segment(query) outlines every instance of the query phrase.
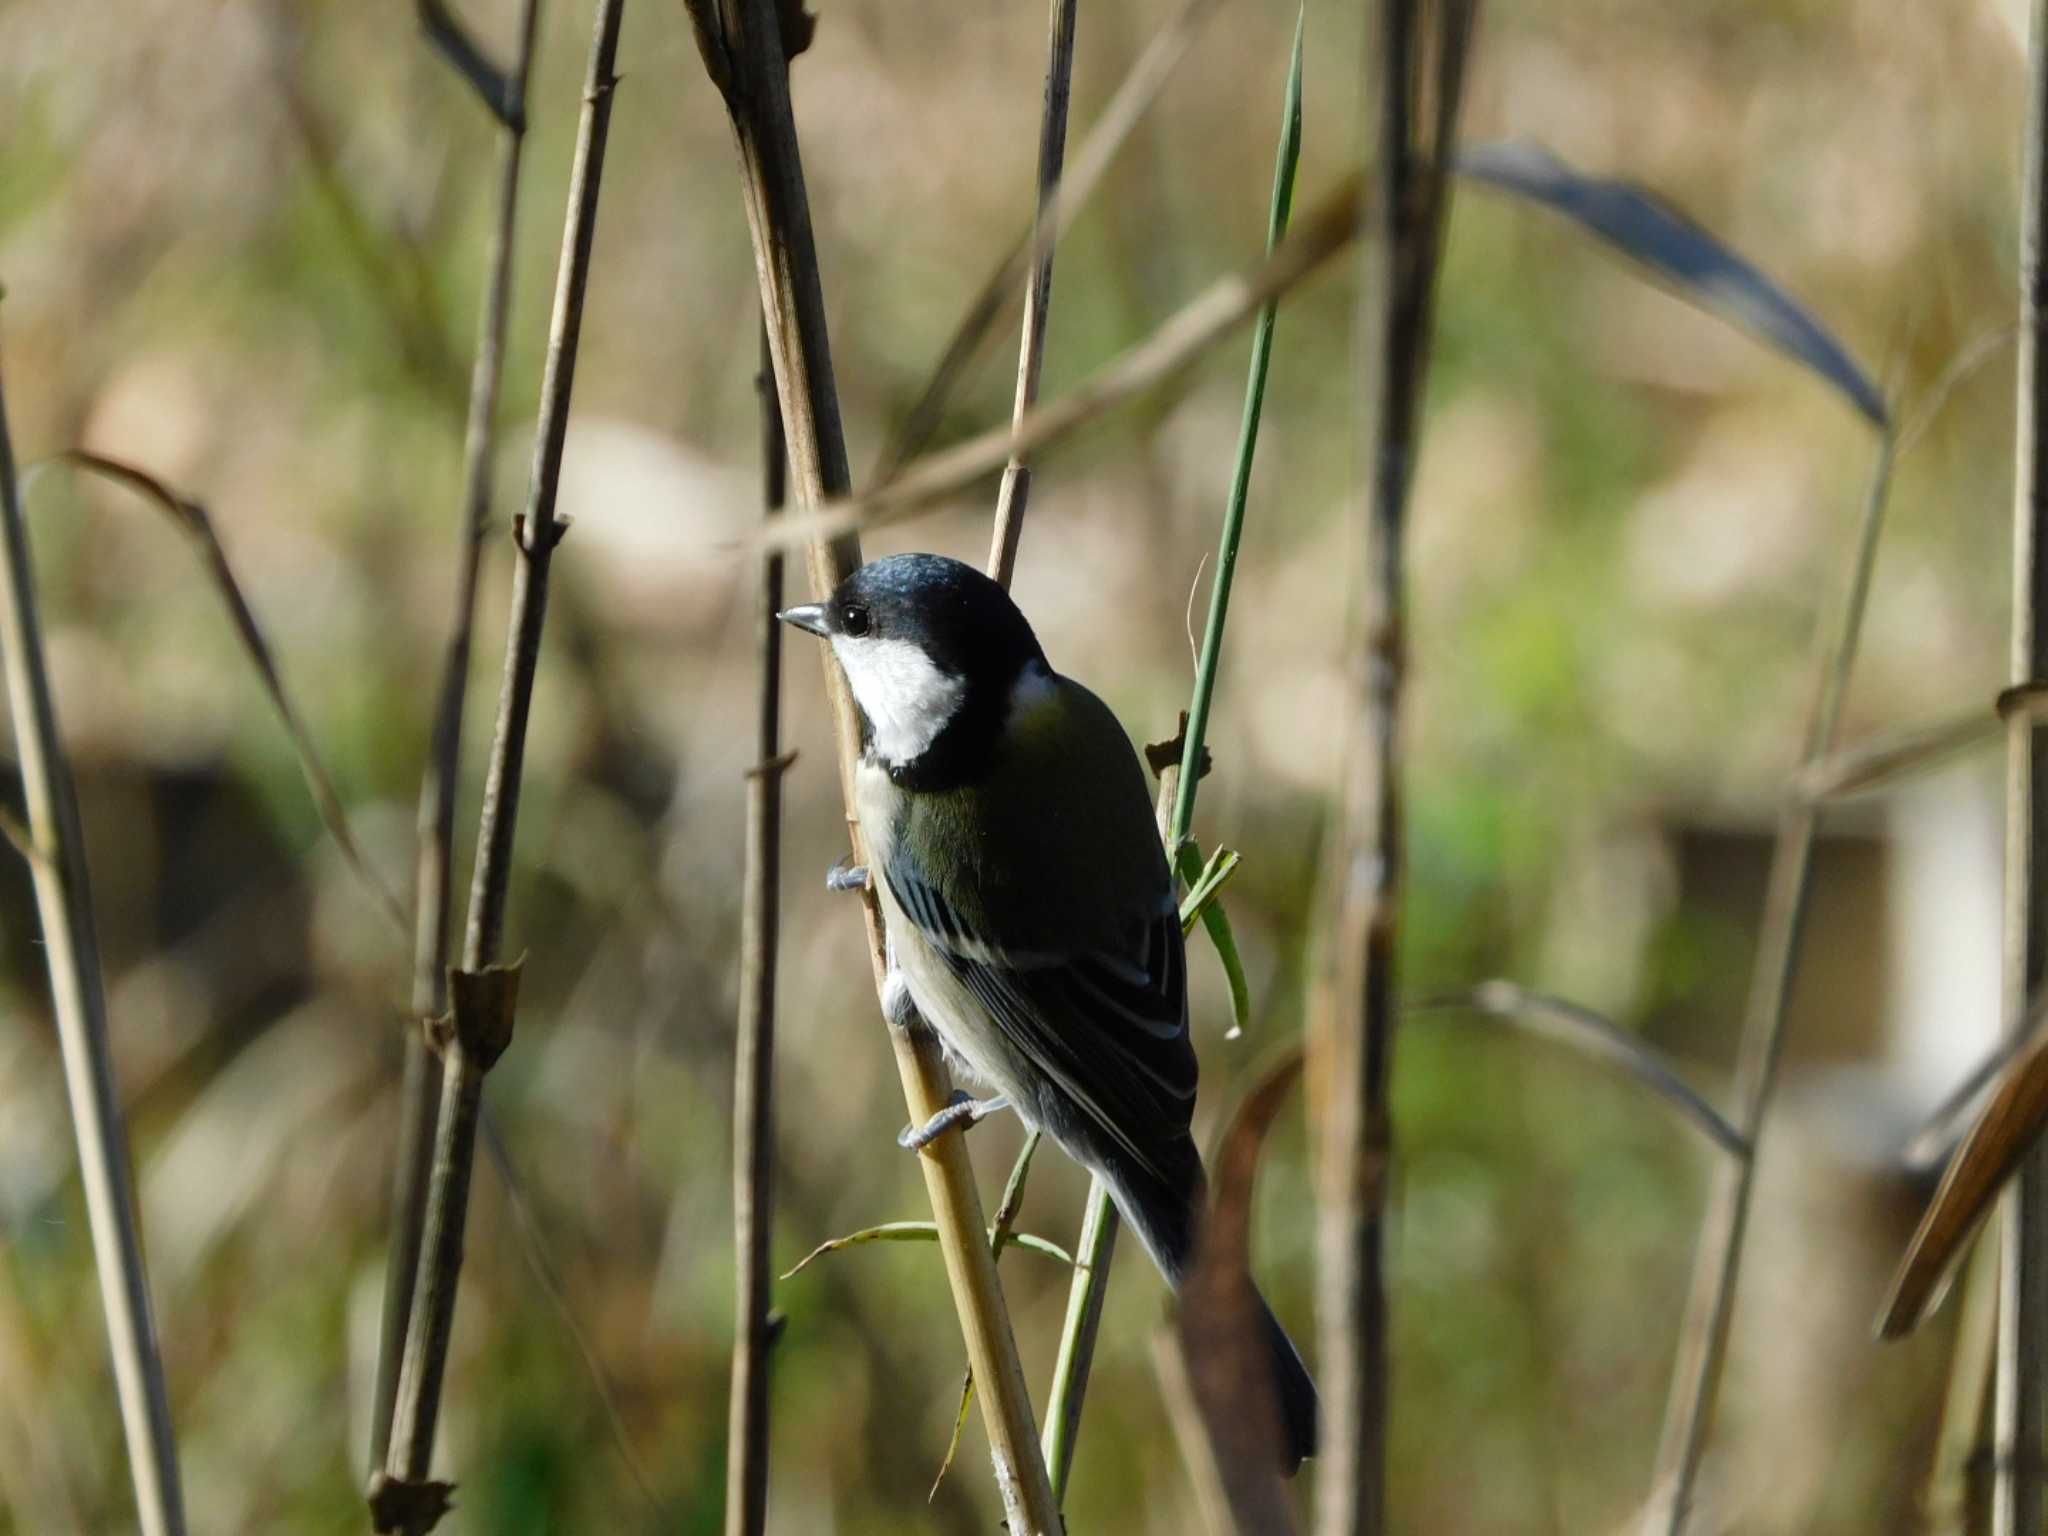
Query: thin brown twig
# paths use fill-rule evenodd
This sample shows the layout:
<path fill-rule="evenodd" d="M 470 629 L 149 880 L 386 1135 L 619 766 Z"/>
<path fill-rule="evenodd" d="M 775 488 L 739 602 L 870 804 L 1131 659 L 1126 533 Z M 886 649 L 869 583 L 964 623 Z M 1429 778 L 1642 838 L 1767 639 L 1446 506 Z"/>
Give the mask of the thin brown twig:
<path fill-rule="evenodd" d="M 1816 628 L 1816 685 L 1799 763 L 1790 776 L 1779 814 L 1736 1067 L 1737 1125 L 1751 1156 L 1718 1170 L 1699 1239 L 1697 1258 L 1643 1531 L 1678 1536 L 1687 1520 L 1725 1357 L 1752 1198 L 1759 1137 L 1772 1101 L 1807 897 L 1820 807 L 1799 793 L 1800 775 L 1829 754 L 1836 739 L 1868 600 L 1895 453 L 1894 440 L 1881 439 L 1837 609 Z"/>
<path fill-rule="evenodd" d="M 427 1482 L 458 1285 L 484 1075 L 511 1040 L 519 968 L 498 966 L 508 899 L 525 742 L 546 611 L 547 583 L 553 550 L 566 528 L 556 507 L 609 128 L 623 0 L 599 0 L 574 157 L 526 512 L 515 528 L 515 566 L 505 670 L 483 805 L 462 969 L 452 977 L 452 1021 L 442 1034 L 443 1086 L 422 1244 L 423 1253 L 403 1359 L 390 1448 L 383 1476 L 372 1479 L 372 1507 L 380 1530 L 403 1530 L 410 1536 L 430 1528 L 445 1505 L 445 1487 Z"/>
<path fill-rule="evenodd" d="M 1617 1068 L 1655 1095 L 1733 1159 L 1748 1156 L 1740 1132 L 1716 1111 L 1644 1041 L 1588 1008 L 1495 978 L 1462 993 L 1417 999 L 1405 1005 L 1404 1014 L 1411 1017 L 1433 1012 L 1468 1011 L 1516 1025 L 1537 1036 L 1560 1042 L 1588 1057 Z"/>
<path fill-rule="evenodd" d="M 729 1402 L 725 1529 L 728 1536 L 760 1536 L 765 1529 L 769 1446 L 768 1391 L 774 1119 L 773 1074 L 781 828 L 781 771 L 748 773 L 734 1101 L 735 1332 Z M 783 556 L 773 551 L 762 558 L 755 620 L 758 680 L 755 759 L 759 765 L 786 763 L 779 741 Z M 764 325 L 756 387 L 760 398 L 764 517 L 780 515 L 786 492 L 786 452 Z"/>
<path fill-rule="evenodd" d="M 468 40 L 437 0 L 420 0 L 423 25 L 501 122 L 496 212 L 469 396 L 454 607 L 418 803 L 412 1007 L 416 1020 L 436 1019 L 446 1011 L 453 881 L 453 842 L 464 714 L 473 644 L 475 599 L 493 497 L 495 432 L 509 314 L 519 186 L 524 142 L 526 84 L 537 30 L 538 0 L 522 0 L 516 56 L 508 71 L 482 79 L 464 66 L 452 39 Z M 384 1467 L 420 1252 L 436 1110 L 442 1085 L 439 1063 L 416 1028 L 406 1036 L 400 1098 L 400 1126 L 393 1172 L 392 1223 L 371 1418 L 371 1472 Z"/>
<path fill-rule="evenodd" d="M 727 101 L 741 162 L 741 178 L 796 497 L 808 512 L 849 490 L 850 476 L 832 366 L 807 193 L 789 95 L 789 56 L 776 0 L 688 0 L 704 61 Z M 937 1138 L 919 1154 L 958 1317 L 976 1378 L 999 1489 L 1014 1536 L 1056 1536 L 1062 1527 L 1037 1450 L 1032 1411 L 962 1136 L 951 1132 Z M 950 1088 L 935 1039 L 911 1017 L 887 1020 L 911 1121 L 919 1124 L 943 1108 Z M 860 736 L 858 718 L 844 679 L 828 654 L 824 656 L 825 683 L 834 718 L 842 789 L 857 861 L 865 863 L 865 844 L 852 807 Z M 861 561 L 857 537 L 814 537 L 805 552 L 811 589 L 827 596 Z M 886 938 L 873 889 L 862 897 L 872 977 L 879 997 L 887 981 Z"/>
<path fill-rule="evenodd" d="M 1456 122 L 1474 13 L 1473 0 L 1448 0 L 1433 8 L 1429 33 L 1417 0 L 1380 0 L 1372 65 L 1374 193 L 1364 217 L 1360 270 L 1365 496 L 1364 584 L 1348 649 L 1352 695 L 1343 785 L 1333 986 L 1326 991 L 1315 1039 L 1315 1078 L 1327 1084 L 1315 1129 L 1319 1182 L 1317 1314 L 1326 1419 L 1316 1527 L 1325 1536 L 1375 1536 L 1384 1530 L 1389 1406 L 1388 1305 L 1384 1273 L 1386 1200 L 1393 1146 L 1389 1093 L 1398 1009 L 1394 967 L 1402 907 L 1401 716 L 1406 667 L 1404 544 Z"/>
<path fill-rule="evenodd" d="M 1056 244 L 1041 237 L 1041 229 L 1048 223 L 1062 177 L 1073 64 L 1077 0 L 1051 0 L 1047 71 L 1041 127 L 1032 246 L 1037 254 L 1026 291 L 1012 420 L 1013 432 L 1037 401 L 1043 368 Z M 1023 451 L 1012 450 L 998 493 L 988 573 L 1006 589 L 1010 582 L 1031 484 L 1031 470 Z"/>
<path fill-rule="evenodd" d="M 920 460 L 894 478 L 859 496 L 840 496 L 790 517 L 761 541 L 786 548 L 805 541 L 832 540 L 901 518 L 954 496 L 985 475 L 1001 469 L 1013 453 L 1031 454 L 1178 373 L 1353 241 L 1357 230 L 1364 178 L 1349 174 L 1306 215 L 1271 256 L 1217 280 L 1146 338 L 1108 362 L 1077 387 L 1027 414 L 1021 422 L 992 429 Z"/>
<path fill-rule="evenodd" d="M 32 466 L 30 473 L 49 465 L 68 465 L 122 485 L 165 513 L 197 546 L 211 584 L 223 603 L 240 643 L 289 738 L 319 817 L 350 869 L 378 907 L 381 916 L 402 932 L 407 924 L 402 904 L 370 863 L 353 834 L 338 791 L 311 734 L 290 695 L 274 653 L 219 540 L 206 506 L 135 465 L 94 452 L 75 449 L 62 451 Z"/>
<path fill-rule="evenodd" d="M 870 481 L 878 485 L 893 479 L 910 459 L 923 451 L 936 431 L 952 393 L 1026 276 L 1029 264 L 1044 257 L 1065 233 L 1185 55 L 1199 29 L 1221 0 L 1186 0 L 1181 10 L 1150 39 L 1061 176 L 1051 210 L 1036 209 L 1031 231 L 1020 237 L 991 273 L 958 322 L 915 405 L 880 456 Z"/>
<path fill-rule="evenodd" d="M 305 158 L 314 188 L 333 217 L 338 243 L 362 278 L 367 301 L 383 312 L 405 367 L 436 402 L 460 410 L 464 387 L 462 364 L 442 322 L 433 267 L 417 240 L 403 229 L 379 230 L 349 179 L 335 135 L 309 93 L 296 40 L 303 27 L 292 10 L 278 2 L 272 36 L 279 40 L 274 63 L 279 95 Z"/>
<path fill-rule="evenodd" d="M 0 397 L 0 631 L 16 744 L 33 842 L 44 856 L 30 861 L 56 1020 L 138 1517 L 143 1536 L 183 1536 L 186 1525 L 165 1377 L 150 1303 L 126 1132 L 115 1083 L 100 957 L 75 787 L 61 737 L 43 651 L 30 547 L 4 408 Z"/>

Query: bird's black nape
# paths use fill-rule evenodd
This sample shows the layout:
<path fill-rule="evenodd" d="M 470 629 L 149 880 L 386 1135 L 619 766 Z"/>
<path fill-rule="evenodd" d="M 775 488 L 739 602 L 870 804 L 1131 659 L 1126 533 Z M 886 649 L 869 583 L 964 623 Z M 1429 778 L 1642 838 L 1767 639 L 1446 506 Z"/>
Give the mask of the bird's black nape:
<path fill-rule="evenodd" d="M 938 555 L 919 553 L 891 556 L 860 567 L 842 583 L 825 606 L 824 620 L 830 633 L 904 641 L 919 646 L 942 671 L 966 678 L 971 685 L 1006 690 L 1029 662 L 1044 662 L 1043 653 L 1027 620 L 1003 587 L 969 564 Z"/>

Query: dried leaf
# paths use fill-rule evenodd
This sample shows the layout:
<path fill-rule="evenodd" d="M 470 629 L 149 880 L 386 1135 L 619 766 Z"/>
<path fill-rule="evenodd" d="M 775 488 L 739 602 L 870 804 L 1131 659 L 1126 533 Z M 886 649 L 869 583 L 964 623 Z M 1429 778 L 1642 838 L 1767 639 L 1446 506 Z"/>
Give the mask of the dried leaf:
<path fill-rule="evenodd" d="M 1510 192 L 1556 210 L 1672 283 L 1687 300 L 1762 339 L 1834 386 L 1872 424 L 1883 430 L 1889 418 L 1881 393 L 1848 352 L 1816 318 L 1762 272 L 1729 249 L 1714 236 L 1643 189 L 1624 182 L 1584 176 L 1540 146 L 1524 143 L 1481 145 L 1458 155 L 1458 170 L 1472 180 Z"/>
<path fill-rule="evenodd" d="M 1407 1005 L 1409 1014 L 1467 1010 L 1523 1028 L 1532 1034 L 1560 1043 L 1590 1058 L 1621 1069 L 1679 1113 L 1724 1151 L 1740 1159 L 1746 1152 L 1742 1134 L 1699 1095 L 1644 1040 L 1584 1007 L 1498 979 L 1485 982 L 1466 993 L 1421 999 Z"/>
<path fill-rule="evenodd" d="M 2023 1047 L 1996 1076 L 1983 1109 L 1951 1159 L 1942 1180 L 1906 1251 L 1879 1322 L 1879 1336 L 1890 1340 L 1910 1333 L 1938 1303 L 1955 1261 L 2005 1185 L 2048 1124 L 2048 1020 L 2035 1023 Z"/>
<path fill-rule="evenodd" d="M 1214 1161 L 1211 1203 L 1176 1307 L 1175 1326 L 1188 1385 L 1236 1527 L 1244 1532 L 1281 1533 L 1295 1529 L 1293 1510 L 1280 1475 L 1279 1409 L 1275 1399 L 1271 1350 L 1248 1265 L 1251 1207 L 1257 1166 L 1269 1128 L 1300 1074 L 1304 1058 L 1298 1047 L 1289 1050 L 1254 1088 L 1235 1112 Z"/>
<path fill-rule="evenodd" d="M 197 543 L 209 578 L 222 601 L 269 700 L 290 737 L 322 823 L 338 845 L 348 865 L 400 932 L 410 937 L 410 924 L 402 904 L 371 866 L 352 834 L 342 802 L 310 733 L 289 696 L 277 663 L 202 504 L 178 494 L 151 474 L 121 461 L 84 450 L 69 450 L 44 462 L 71 465 L 127 487 L 158 507 Z"/>

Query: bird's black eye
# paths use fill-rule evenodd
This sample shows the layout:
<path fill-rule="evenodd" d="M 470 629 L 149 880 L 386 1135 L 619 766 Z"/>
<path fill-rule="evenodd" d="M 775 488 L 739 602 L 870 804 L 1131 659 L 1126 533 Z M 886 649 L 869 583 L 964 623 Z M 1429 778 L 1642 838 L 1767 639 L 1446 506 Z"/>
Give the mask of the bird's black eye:
<path fill-rule="evenodd" d="M 870 627 L 870 615 L 868 609 L 859 605 L 847 605 L 842 610 L 840 616 L 841 632 L 850 637 L 860 637 L 868 634 Z"/>

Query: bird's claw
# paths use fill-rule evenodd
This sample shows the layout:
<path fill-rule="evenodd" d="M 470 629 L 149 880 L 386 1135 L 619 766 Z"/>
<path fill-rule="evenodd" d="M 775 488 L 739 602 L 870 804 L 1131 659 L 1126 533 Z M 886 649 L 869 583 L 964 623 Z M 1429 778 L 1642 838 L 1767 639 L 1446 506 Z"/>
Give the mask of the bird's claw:
<path fill-rule="evenodd" d="M 898 1144 L 907 1151 L 921 1151 L 939 1136 L 957 1126 L 965 1129 L 992 1115 L 1010 1107 L 1007 1097 L 999 1095 L 983 1100 L 976 1100 L 962 1090 L 955 1090 L 946 1108 L 936 1113 L 922 1125 L 906 1126 L 898 1135 Z"/>
<path fill-rule="evenodd" d="M 852 862 L 851 855 L 845 855 L 826 872 L 825 883 L 828 890 L 841 893 L 862 891 L 869 885 L 869 873 L 866 867 Z"/>

